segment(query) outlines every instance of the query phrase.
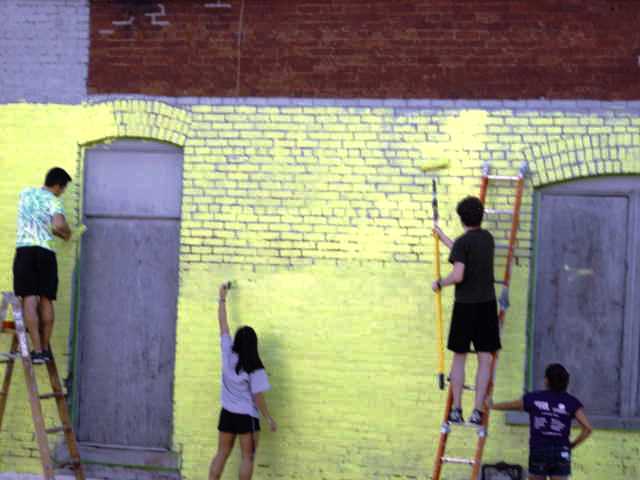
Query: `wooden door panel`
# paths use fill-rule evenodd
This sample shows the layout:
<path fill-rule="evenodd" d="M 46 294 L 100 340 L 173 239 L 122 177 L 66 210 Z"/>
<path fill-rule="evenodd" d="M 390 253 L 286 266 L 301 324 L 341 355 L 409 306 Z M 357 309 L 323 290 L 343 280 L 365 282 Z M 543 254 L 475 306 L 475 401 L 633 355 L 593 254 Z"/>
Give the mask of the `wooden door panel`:
<path fill-rule="evenodd" d="M 542 388 L 544 368 L 548 363 L 561 362 L 573 373 L 570 391 L 589 402 L 589 411 L 594 414 L 615 415 L 619 413 L 621 384 L 620 373 L 622 361 L 625 312 L 628 211 L 630 201 L 624 196 L 543 194 L 539 206 L 537 268 L 534 331 L 534 382 L 537 388 Z"/>
<path fill-rule="evenodd" d="M 86 163 L 84 220 L 88 227 L 82 243 L 80 277 L 79 325 L 77 364 L 78 374 L 78 437 L 80 441 L 101 444 L 170 449 L 171 445 L 179 251 L 179 222 L 181 179 L 181 157 L 177 155 L 175 147 L 128 141 L 99 146 L 87 153 Z"/>

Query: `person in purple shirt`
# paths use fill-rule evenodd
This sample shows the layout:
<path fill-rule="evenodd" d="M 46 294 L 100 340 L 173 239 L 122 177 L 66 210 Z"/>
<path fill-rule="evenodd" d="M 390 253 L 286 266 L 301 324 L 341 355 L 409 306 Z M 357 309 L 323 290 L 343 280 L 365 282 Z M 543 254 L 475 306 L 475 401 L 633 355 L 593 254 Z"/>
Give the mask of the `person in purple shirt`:
<path fill-rule="evenodd" d="M 570 376 L 566 369 L 560 364 L 549 364 L 545 371 L 545 390 L 536 391 L 525 394 L 521 399 L 509 402 L 494 403 L 491 407 L 496 410 L 523 410 L 528 412 L 530 420 L 529 457 L 529 480 L 566 480 L 571 474 L 571 450 L 586 440 L 591 433 L 592 429 L 581 402 L 575 397 L 566 392 L 569 382 Z M 580 434 L 571 442 L 570 437 L 571 423 L 574 418 L 582 428 Z"/>
<path fill-rule="evenodd" d="M 218 449 L 210 465 L 209 480 L 220 479 L 227 459 L 231 452 L 237 435 L 240 439 L 241 461 L 239 476 L 240 480 L 248 480 L 252 477 L 255 453 L 257 448 L 260 428 L 259 413 L 268 421 L 271 431 L 276 431 L 277 425 L 269 413 L 264 393 L 270 389 L 268 378 L 258 352 L 258 340 L 255 332 L 250 326 L 243 326 L 237 330 L 233 340 L 230 336 L 226 310 L 226 297 L 231 283 L 226 283 L 220 286 L 219 295 L 218 318 L 219 322 L 222 360 L 221 397 L 222 408 L 220 413 L 218 426 L 219 434 Z"/>

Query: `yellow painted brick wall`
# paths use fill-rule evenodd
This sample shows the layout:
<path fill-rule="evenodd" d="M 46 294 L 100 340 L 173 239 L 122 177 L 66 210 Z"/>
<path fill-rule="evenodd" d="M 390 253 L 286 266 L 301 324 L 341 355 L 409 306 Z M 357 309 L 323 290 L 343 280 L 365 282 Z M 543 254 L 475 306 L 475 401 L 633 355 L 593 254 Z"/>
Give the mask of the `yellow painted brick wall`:
<path fill-rule="evenodd" d="M 496 173 L 515 174 L 523 160 L 528 160 L 533 171 L 526 191 L 509 318 L 503 336 L 504 350 L 498 373 L 496 398 L 520 396 L 524 382 L 526 313 L 531 235 L 532 185 L 602 173 L 640 173 L 640 117 L 629 110 L 598 105 L 596 112 L 565 107 L 527 108 L 520 104 L 488 109 L 459 107 L 452 102 L 426 107 L 279 105 L 196 105 L 179 109 L 156 102 L 121 100 L 97 105 L 67 106 L 25 104 L 0 106 L 0 160 L 5 174 L 0 181 L 1 262 L 0 288 L 10 288 L 17 192 L 26 185 L 38 185 L 48 167 L 58 164 L 81 178 L 81 145 L 120 136 L 166 140 L 185 147 L 175 388 L 174 443 L 183 449 L 183 476 L 192 479 L 204 478 L 215 448 L 219 390 L 219 352 L 214 302 L 216 285 L 226 278 L 237 282 L 229 302 L 231 324 L 252 324 L 259 333 L 263 357 L 275 389 L 267 396 L 281 431 L 262 435 L 256 478 L 429 478 L 445 397 L 436 387 L 437 348 L 430 283 L 432 278 L 431 201 L 430 180 L 417 169 L 426 159 L 449 158 L 449 169 L 438 172 L 443 227 L 454 234 L 461 231 L 454 212 L 455 203 L 464 195 L 477 193 L 481 163 L 488 160 Z M 625 479 L 640 476 L 637 463 L 640 434 L 632 432 L 599 431 L 575 455 L 574 479 Z M 17 380 L 11 394 L 4 431 L 0 435 L 0 469 L 38 472 L 24 391 Z M 526 463 L 527 428 L 504 425 L 502 414 L 494 417 L 484 460 Z M 55 341 L 57 352 L 66 351 L 73 248 L 60 250 L 61 280 Z M 503 187 L 491 189 L 489 206 L 508 209 L 512 191 Z M 489 219 L 485 224 L 504 243 L 509 218 Z M 67 210 L 78 214 L 80 181 L 64 198 Z M 452 453 L 462 455 L 475 439 L 451 439 Z M 445 479 L 467 478 L 460 467 L 445 467 Z M 235 478 L 237 452 L 228 467 L 225 478 Z M 448 319 L 451 291 L 443 301 Z"/>

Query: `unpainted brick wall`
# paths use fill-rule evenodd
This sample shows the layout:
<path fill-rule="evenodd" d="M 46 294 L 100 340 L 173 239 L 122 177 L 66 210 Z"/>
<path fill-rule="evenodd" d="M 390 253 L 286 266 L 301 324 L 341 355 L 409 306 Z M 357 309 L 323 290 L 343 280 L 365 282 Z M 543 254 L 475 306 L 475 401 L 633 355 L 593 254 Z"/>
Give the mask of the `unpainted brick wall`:
<path fill-rule="evenodd" d="M 76 103 L 82 100 L 86 95 L 86 88 L 89 48 L 89 11 L 88 0 L 48 0 L 39 2 L 20 0 L 1 0 L 0 5 L 0 17 L 2 21 L 0 25 L 0 103 L 23 101 L 37 102 Z"/>
<path fill-rule="evenodd" d="M 92 93 L 141 93 L 153 95 L 374 98 L 509 99 L 537 98 L 576 99 L 640 99 L 640 8 L 635 0 L 548 1 L 506 0 L 486 2 L 451 0 L 348 0 L 337 2 L 262 0 L 167 0 L 161 3 L 149 2 L 95 0 L 91 2 L 91 55 L 88 90 Z"/>
<path fill-rule="evenodd" d="M 453 234 L 461 231 L 452 209 L 460 196 L 477 193 L 481 162 L 489 159 L 497 174 L 515 174 L 524 159 L 531 165 L 520 232 L 520 264 L 514 268 L 512 306 L 503 336 L 504 349 L 498 373 L 496 399 L 515 398 L 523 392 L 533 185 L 602 173 L 640 174 L 640 109 L 638 104 L 586 102 L 448 102 L 426 101 L 349 103 L 259 99 L 226 104 L 227 100 L 211 99 L 173 108 L 152 100 L 119 100 L 76 107 L 20 105 L 0 106 L 0 162 L 10 174 L 0 178 L 0 221 L 2 227 L 0 289 L 10 288 L 17 191 L 26 184 L 38 184 L 45 169 L 54 162 L 74 172 L 75 190 L 64 196 L 68 210 L 77 215 L 82 174 L 81 145 L 107 138 L 130 137 L 172 142 L 184 148 L 184 172 L 174 409 L 174 443 L 183 453 L 183 477 L 190 479 L 204 478 L 216 444 L 219 379 L 219 352 L 214 300 L 216 285 L 227 278 L 236 282 L 229 301 L 230 325 L 251 324 L 259 331 L 262 355 L 274 387 L 267 397 L 281 431 L 262 434 L 256 478 L 426 478 L 430 475 L 445 397 L 436 387 L 437 341 L 430 284 L 432 271 L 430 184 L 416 168 L 429 158 L 450 158 L 449 169 L 437 172 L 444 228 Z M 638 432 L 600 431 L 574 454 L 574 480 L 634 478 L 638 476 Z M 9 422 L 0 436 L 0 470 L 39 471 L 24 392 L 16 381 L 7 412 Z M 502 414 L 495 414 L 484 460 L 526 463 L 527 429 L 504 425 Z M 55 342 L 58 353 L 65 353 L 69 319 L 70 272 L 75 260 L 73 251 L 60 250 L 61 286 Z M 475 437 L 461 435 L 451 439 L 451 455 L 468 455 Z M 491 189 L 489 202 L 506 208 L 513 202 L 510 190 Z M 488 220 L 487 225 L 499 239 L 503 238 L 508 222 Z M 235 477 L 237 459 L 234 455 L 225 475 Z M 454 466 L 446 471 L 444 479 L 460 478 Z M 444 305 L 448 319 L 451 291 L 446 291 Z"/>

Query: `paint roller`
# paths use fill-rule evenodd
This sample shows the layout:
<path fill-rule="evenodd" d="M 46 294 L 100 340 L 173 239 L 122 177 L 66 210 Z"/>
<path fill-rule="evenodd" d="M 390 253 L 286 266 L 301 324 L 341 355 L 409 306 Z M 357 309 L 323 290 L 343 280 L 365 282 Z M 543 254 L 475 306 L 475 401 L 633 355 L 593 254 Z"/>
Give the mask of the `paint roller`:
<path fill-rule="evenodd" d="M 444 362 L 444 340 L 441 290 L 435 291 L 435 306 L 436 312 L 437 334 L 439 349 L 438 374 L 439 388 L 443 391 L 445 387 Z M 434 274 L 436 279 L 441 279 L 440 258 L 440 240 L 434 229 L 433 233 L 434 243 Z M 449 166 L 449 160 L 443 159 L 431 160 L 420 167 L 423 172 L 427 173 L 446 168 Z M 437 183 L 434 175 L 432 178 L 432 203 L 434 227 L 439 219 L 437 193 Z"/>

